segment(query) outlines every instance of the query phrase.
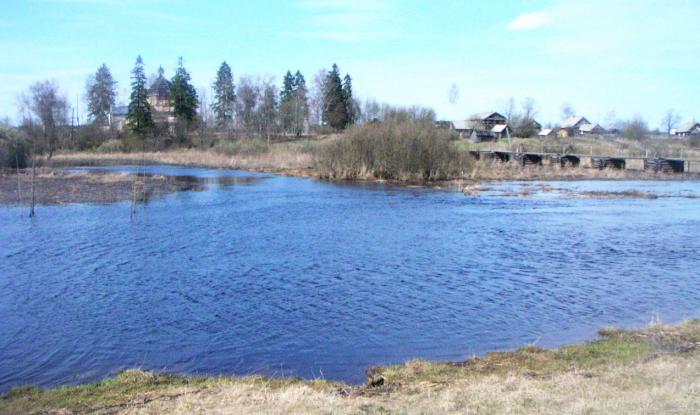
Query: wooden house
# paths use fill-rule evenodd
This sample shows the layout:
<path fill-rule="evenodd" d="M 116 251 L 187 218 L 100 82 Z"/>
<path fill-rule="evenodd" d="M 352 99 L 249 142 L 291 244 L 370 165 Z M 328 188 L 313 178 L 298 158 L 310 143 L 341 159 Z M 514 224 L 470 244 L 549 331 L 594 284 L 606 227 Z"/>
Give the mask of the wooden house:
<path fill-rule="evenodd" d="M 128 106 L 122 105 L 123 106 L 118 106 L 112 109 L 110 116 L 110 127 L 118 131 L 125 131 L 127 124 Z"/>
<path fill-rule="evenodd" d="M 583 135 L 589 135 L 604 134 L 606 131 L 603 127 L 596 123 L 591 123 L 587 124 L 584 124 L 579 127 L 579 133 Z"/>
<path fill-rule="evenodd" d="M 592 123 L 584 117 L 580 116 L 576 116 L 568 118 L 564 121 L 559 131 L 557 132 L 557 136 L 562 137 L 570 137 L 581 134 L 581 127 L 584 125 L 588 125 Z"/>
<path fill-rule="evenodd" d="M 680 127 L 675 130 L 674 135 L 679 137 L 692 136 L 700 136 L 700 123 L 694 122 L 689 122 Z"/>
<path fill-rule="evenodd" d="M 458 120 L 452 122 L 455 130 L 459 133 L 461 138 L 470 137 L 474 142 L 489 141 L 496 141 L 499 139 L 510 135 L 510 130 L 507 126 L 507 118 L 496 112 L 485 112 L 471 115 L 467 120 Z"/>
<path fill-rule="evenodd" d="M 555 130 L 551 128 L 546 128 L 548 129 L 541 129 L 538 134 L 538 137 L 543 138 L 551 137 L 556 135 Z"/>

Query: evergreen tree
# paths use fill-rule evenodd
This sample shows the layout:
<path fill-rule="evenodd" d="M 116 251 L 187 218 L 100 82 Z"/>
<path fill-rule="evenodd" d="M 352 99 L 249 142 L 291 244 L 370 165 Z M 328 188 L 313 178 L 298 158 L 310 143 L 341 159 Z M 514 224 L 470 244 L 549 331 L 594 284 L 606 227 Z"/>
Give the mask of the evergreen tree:
<path fill-rule="evenodd" d="M 230 66 L 224 61 L 217 72 L 216 80 L 212 86 L 215 95 L 212 107 L 218 126 L 229 125 L 233 118 L 236 99 L 235 88 L 233 77 Z"/>
<path fill-rule="evenodd" d="M 191 79 L 190 75 L 184 67 L 181 56 L 178 60 L 178 67 L 171 82 L 171 96 L 173 104 L 173 115 L 178 119 L 186 122 L 187 127 L 193 122 L 197 114 L 198 102 L 197 92 L 193 85 L 190 83 Z"/>
<path fill-rule="evenodd" d="M 295 117 L 295 105 L 294 101 L 295 95 L 295 77 L 288 70 L 283 79 L 283 86 L 280 92 L 280 112 L 283 131 L 289 131 L 293 129 Z"/>
<path fill-rule="evenodd" d="M 136 64 L 132 71 L 131 82 L 131 89 L 130 102 L 128 106 L 127 122 L 130 130 L 135 133 L 143 137 L 154 125 L 151 107 L 148 101 L 146 84 L 147 80 L 144 69 L 143 61 L 140 55 L 136 58 Z"/>
<path fill-rule="evenodd" d="M 338 67 L 335 63 L 327 75 L 324 84 L 324 107 L 322 117 L 325 124 L 337 129 L 342 129 L 346 127 L 348 121 L 346 103 L 344 95 L 343 87 Z"/>
<path fill-rule="evenodd" d="M 309 115 L 308 94 L 305 79 L 298 69 L 295 75 L 293 84 L 294 88 L 294 127 L 296 136 L 300 136 L 304 129 L 304 125 Z"/>
<path fill-rule="evenodd" d="M 347 116 L 347 126 L 355 123 L 356 119 L 355 102 L 352 93 L 352 80 L 349 74 L 346 74 L 343 81 L 343 103 L 345 107 Z"/>
<path fill-rule="evenodd" d="M 86 87 L 86 96 L 88 107 L 88 113 L 93 122 L 100 125 L 107 125 L 110 120 L 110 115 L 116 100 L 116 82 L 107 66 L 104 63 L 88 81 Z"/>

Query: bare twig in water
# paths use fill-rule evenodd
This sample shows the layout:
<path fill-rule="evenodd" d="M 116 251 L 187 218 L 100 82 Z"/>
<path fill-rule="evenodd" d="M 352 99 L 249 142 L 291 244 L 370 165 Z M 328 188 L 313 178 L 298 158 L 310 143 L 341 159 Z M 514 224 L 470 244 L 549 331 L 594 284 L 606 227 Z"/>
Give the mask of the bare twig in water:
<path fill-rule="evenodd" d="M 31 191 L 31 204 L 29 217 L 31 218 L 35 216 L 35 205 L 36 199 L 35 188 L 36 172 L 35 157 L 36 156 L 32 155 L 32 168 Z"/>

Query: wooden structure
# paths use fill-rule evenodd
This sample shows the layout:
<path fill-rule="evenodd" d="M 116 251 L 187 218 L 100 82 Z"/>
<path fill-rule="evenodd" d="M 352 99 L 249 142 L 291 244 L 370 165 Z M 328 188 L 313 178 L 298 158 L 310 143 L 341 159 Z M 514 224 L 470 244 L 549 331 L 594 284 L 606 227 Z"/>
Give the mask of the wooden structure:
<path fill-rule="evenodd" d="M 679 137 L 694 136 L 700 136 L 700 123 L 695 122 L 691 122 L 685 124 L 679 128 L 676 129 L 673 133 L 674 135 Z"/>
<path fill-rule="evenodd" d="M 608 168 L 614 169 L 618 169 L 622 170 L 626 168 L 626 162 L 625 158 L 615 157 L 591 157 L 591 168 L 603 169 Z"/>
<path fill-rule="evenodd" d="M 524 166 L 542 166 L 547 159 L 550 165 L 559 165 L 563 167 L 579 167 L 584 159 L 590 159 L 590 167 L 598 169 L 626 169 L 628 160 L 642 160 L 644 164 L 644 169 L 656 172 L 673 173 L 684 173 L 690 171 L 691 162 L 700 163 L 700 160 L 691 160 L 670 158 L 625 156 L 621 157 L 589 155 L 571 153 L 519 152 L 486 150 L 470 150 L 469 154 L 476 159 L 489 159 L 501 162 L 515 161 Z"/>
<path fill-rule="evenodd" d="M 655 172 L 672 173 L 683 173 L 685 170 L 685 160 L 680 159 L 660 158 L 649 158 L 644 160 L 644 170 L 650 170 Z"/>

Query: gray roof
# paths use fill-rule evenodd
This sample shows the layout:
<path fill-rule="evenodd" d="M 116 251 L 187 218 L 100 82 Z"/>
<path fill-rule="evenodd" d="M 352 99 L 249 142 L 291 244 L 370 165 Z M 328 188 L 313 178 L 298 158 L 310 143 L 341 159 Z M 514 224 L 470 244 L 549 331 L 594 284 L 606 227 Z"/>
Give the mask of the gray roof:
<path fill-rule="evenodd" d="M 474 129 L 475 122 L 471 120 L 455 120 L 457 121 L 452 121 L 453 127 L 454 125 L 455 130 L 469 130 Z"/>
<path fill-rule="evenodd" d="M 580 131 L 585 132 L 592 132 L 598 130 L 604 130 L 600 125 L 593 123 L 588 123 L 580 126 Z"/>
<path fill-rule="evenodd" d="M 128 113 L 128 106 L 124 105 L 120 106 L 117 106 L 112 109 L 112 116 L 126 116 Z"/>
<path fill-rule="evenodd" d="M 579 116 L 575 116 L 567 119 L 563 122 L 562 127 L 563 128 L 572 128 L 579 124 L 583 123 L 584 124 L 590 124 L 590 123 L 585 117 Z"/>
<path fill-rule="evenodd" d="M 491 112 L 484 112 L 473 114 L 469 117 L 469 120 L 485 120 L 495 115 L 501 118 L 505 118 L 505 117 L 497 112 L 493 111 L 489 111 Z"/>
<path fill-rule="evenodd" d="M 676 133 L 688 133 L 692 131 L 696 127 L 700 126 L 700 123 L 694 122 L 687 122 L 680 127 L 676 129 Z"/>
<path fill-rule="evenodd" d="M 542 129 L 538 134 L 538 136 L 547 136 L 553 133 L 553 129 L 549 128 L 546 129 Z"/>
<path fill-rule="evenodd" d="M 491 132 L 498 133 L 500 133 L 507 129 L 507 125 L 503 124 L 499 124 L 501 125 L 494 125 L 492 129 L 491 128 Z"/>

